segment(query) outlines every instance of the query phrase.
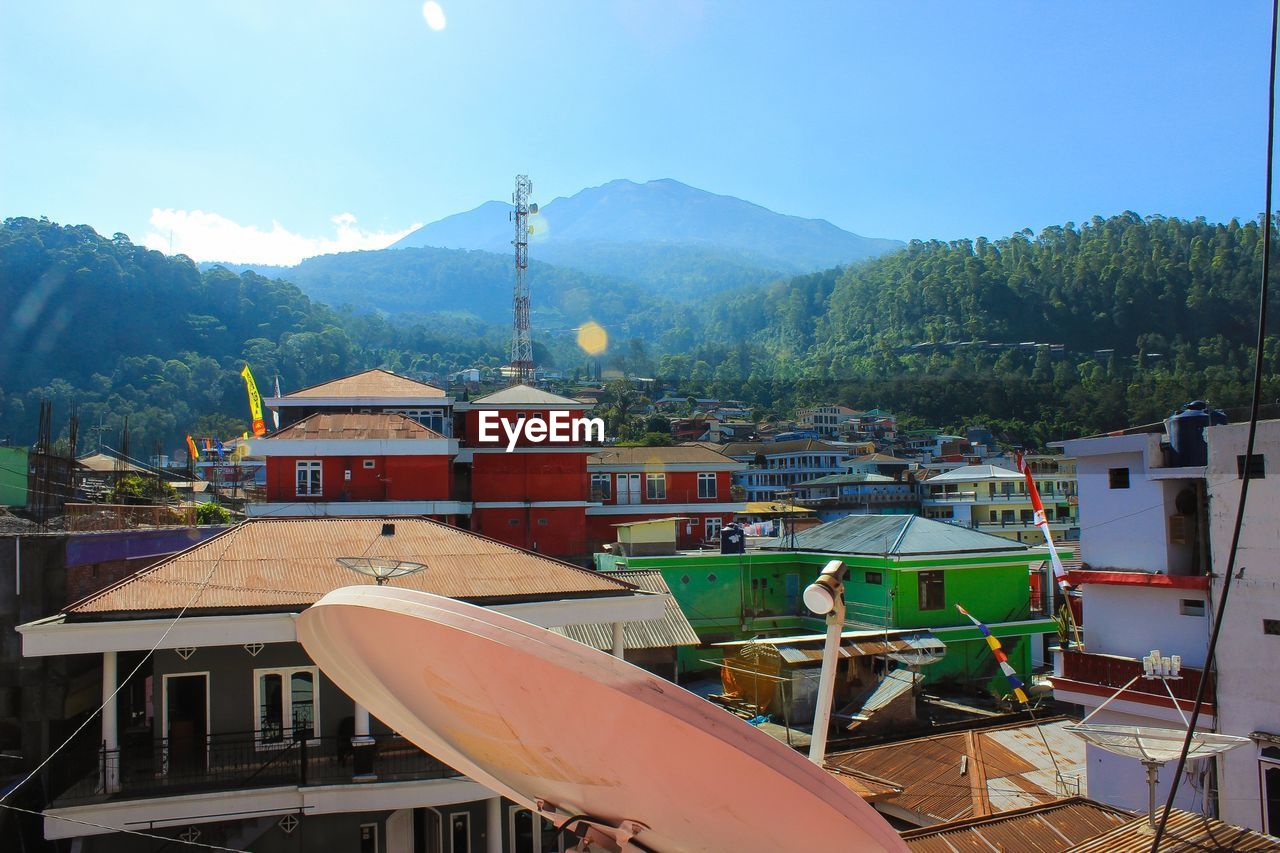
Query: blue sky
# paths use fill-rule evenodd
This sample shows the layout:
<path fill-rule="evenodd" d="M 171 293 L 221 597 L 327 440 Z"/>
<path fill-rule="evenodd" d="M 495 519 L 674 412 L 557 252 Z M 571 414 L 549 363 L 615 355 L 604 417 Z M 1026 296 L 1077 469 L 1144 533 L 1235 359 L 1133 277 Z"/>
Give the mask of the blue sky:
<path fill-rule="evenodd" d="M 420 0 L 356 2 L 3 2 L 0 15 L 0 215 L 41 215 L 147 241 L 226 260 L 286 260 L 316 251 L 380 246 L 404 229 L 508 195 L 514 173 L 530 173 L 540 202 L 617 178 L 670 178 L 793 214 L 824 218 L 859 234 L 907 239 L 993 235 L 1126 210 L 1215 219 L 1256 216 L 1261 211 L 1269 8 L 1264 0 L 1223 3 L 737 2 L 439 0 L 444 29 L 428 27 Z"/>

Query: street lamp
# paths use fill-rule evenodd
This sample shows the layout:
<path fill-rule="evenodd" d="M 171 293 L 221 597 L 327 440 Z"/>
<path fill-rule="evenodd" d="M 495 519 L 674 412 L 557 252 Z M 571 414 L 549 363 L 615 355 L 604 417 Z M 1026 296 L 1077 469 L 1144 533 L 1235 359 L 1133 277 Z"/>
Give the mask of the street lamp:
<path fill-rule="evenodd" d="M 846 611 L 843 593 L 843 578 L 848 568 L 841 560 L 831 560 L 823 569 L 817 579 L 804 590 L 803 599 L 806 606 L 816 615 L 826 617 L 827 630 L 822 659 L 815 715 L 808 759 L 821 767 L 824 762 L 827 738 L 832 708 L 836 665 Z"/>

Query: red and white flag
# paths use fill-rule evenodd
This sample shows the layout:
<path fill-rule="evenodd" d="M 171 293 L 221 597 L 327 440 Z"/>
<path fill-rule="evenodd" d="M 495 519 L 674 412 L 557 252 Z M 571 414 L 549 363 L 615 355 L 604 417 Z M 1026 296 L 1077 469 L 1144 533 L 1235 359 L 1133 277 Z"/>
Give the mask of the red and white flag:
<path fill-rule="evenodd" d="M 1049 549 L 1051 563 L 1057 583 L 1065 591 L 1067 581 L 1066 572 L 1054 545 L 1051 534 L 1047 516 L 1032 474 L 1023 454 L 1019 453 L 1016 457 L 1017 468 L 1024 476 L 1034 510 L 1034 523 L 1042 532 Z"/>

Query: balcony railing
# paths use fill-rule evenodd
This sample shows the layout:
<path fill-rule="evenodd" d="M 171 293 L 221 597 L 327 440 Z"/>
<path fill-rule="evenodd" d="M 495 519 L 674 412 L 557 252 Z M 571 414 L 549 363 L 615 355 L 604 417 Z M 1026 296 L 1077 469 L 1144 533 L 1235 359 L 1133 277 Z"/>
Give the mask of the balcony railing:
<path fill-rule="evenodd" d="M 1087 653 L 1063 649 L 1063 677 L 1073 680 L 1118 690 L 1135 677 L 1144 672 L 1142 662 L 1137 659 L 1108 655 Z M 1176 698 L 1194 703 L 1202 676 L 1209 679 L 1206 695 L 1206 702 L 1212 705 L 1215 701 L 1215 686 L 1212 673 L 1205 674 L 1202 670 L 1182 666 L 1180 679 L 1167 682 L 1169 689 Z M 1168 700 L 1169 694 L 1159 679 L 1138 678 L 1127 690 L 1162 697 Z"/>
<path fill-rule="evenodd" d="M 359 774 L 362 781 L 370 778 L 355 771 L 355 756 L 350 737 L 322 737 L 278 743 L 265 742 L 259 733 L 215 734 L 204 739 L 156 740 L 147 748 L 97 749 L 92 756 L 80 756 L 79 766 L 94 768 L 56 799 L 57 807 L 112 798 L 128 799 L 212 791 L 351 783 Z M 462 774 L 397 735 L 374 736 L 372 774 L 379 781 L 400 781 L 450 778 Z"/>

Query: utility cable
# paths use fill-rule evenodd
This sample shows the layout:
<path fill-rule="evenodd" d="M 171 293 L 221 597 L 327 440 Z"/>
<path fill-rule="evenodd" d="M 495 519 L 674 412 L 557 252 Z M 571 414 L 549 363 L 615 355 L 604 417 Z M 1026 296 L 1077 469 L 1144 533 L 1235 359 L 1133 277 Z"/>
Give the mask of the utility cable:
<path fill-rule="evenodd" d="M 1273 0 L 1269 62 L 1268 115 L 1262 267 L 1258 311 L 1258 323 L 1250 417 L 1241 478 L 1239 498 L 1221 596 L 1218 602 L 1202 675 L 1198 686 L 1196 699 L 1167 798 L 1153 838 L 1151 853 L 1157 853 L 1177 794 L 1209 683 L 1208 675 L 1213 667 L 1235 569 L 1250 483 L 1253 478 L 1249 467 L 1254 453 L 1262 385 L 1269 287 L 1273 217 L 1272 204 L 1276 86 L 1277 37 L 1280 26 L 1280 0 Z"/>

